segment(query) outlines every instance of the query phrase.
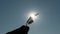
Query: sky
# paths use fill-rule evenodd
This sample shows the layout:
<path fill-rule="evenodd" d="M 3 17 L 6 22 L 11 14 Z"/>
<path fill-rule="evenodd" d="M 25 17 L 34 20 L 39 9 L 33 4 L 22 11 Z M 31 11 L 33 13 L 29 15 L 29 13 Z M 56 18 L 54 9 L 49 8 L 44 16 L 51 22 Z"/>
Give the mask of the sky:
<path fill-rule="evenodd" d="M 26 23 L 28 14 L 32 11 L 35 12 L 33 10 L 37 10 L 39 11 L 35 11 L 40 13 L 40 17 L 37 19 L 38 20 L 33 23 L 34 24 L 29 25 L 30 29 L 28 34 L 60 34 L 60 0 L 0 0 L 0 34 L 6 34 L 8 32 L 18 28 L 22 26 L 22 25 L 26 25 L 24 24 Z"/>

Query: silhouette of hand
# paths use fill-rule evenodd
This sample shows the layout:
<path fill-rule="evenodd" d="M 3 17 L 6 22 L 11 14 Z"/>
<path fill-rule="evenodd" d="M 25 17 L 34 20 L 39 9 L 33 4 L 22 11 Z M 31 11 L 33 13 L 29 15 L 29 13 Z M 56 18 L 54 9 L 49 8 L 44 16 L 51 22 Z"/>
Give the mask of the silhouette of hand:
<path fill-rule="evenodd" d="M 17 29 L 7 33 L 8 34 L 28 34 L 29 28 L 30 27 L 24 25 L 22 26 L 21 27 Z"/>

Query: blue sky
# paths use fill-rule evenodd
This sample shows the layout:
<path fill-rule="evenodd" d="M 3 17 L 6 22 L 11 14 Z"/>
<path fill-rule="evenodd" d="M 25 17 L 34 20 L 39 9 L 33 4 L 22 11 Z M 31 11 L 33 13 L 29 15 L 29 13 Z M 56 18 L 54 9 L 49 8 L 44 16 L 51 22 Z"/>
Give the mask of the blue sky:
<path fill-rule="evenodd" d="M 33 23 L 30 27 L 29 25 L 30 29 L 30 30 L 28 34 L 60 34 L 60 0 L 0 0 L 0 34 L 5 34 L 5 33 L 13 30 L 20 27 L 25 24 L 25 23 L 27 20 L 26 15 L 27 17 L 27 14 L 31 11 L 29 10 L 33 10 L 37 9 L 38 11 L 36 12 L 39 12 L 42 16 L 38 18 L 42 18 L 41 19 L 37 19 L 37 23 L 35 20 L 36 23 Z"/>

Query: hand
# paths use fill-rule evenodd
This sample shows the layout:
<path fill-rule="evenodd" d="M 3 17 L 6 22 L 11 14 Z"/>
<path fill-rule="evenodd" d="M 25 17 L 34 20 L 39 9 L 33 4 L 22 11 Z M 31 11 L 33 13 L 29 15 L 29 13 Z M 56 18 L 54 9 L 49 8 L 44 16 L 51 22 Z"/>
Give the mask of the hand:
<path fill-rule="evenodd" d="M 22 26 L 21 27 L 17 29 L 7 33 L 8 34 L 28 34 L 29 28 L 30 27 L 24 25 Z"/>

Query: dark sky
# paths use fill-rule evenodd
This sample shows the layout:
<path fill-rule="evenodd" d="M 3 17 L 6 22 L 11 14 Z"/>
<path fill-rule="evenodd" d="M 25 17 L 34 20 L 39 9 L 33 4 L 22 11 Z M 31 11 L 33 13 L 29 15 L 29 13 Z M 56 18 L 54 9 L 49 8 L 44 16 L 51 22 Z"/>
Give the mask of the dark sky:
<path fill-rule="evenodd" d="M 29 34 L 60 34 L 60 0 L 0 0 L 0 34 L 5 34 L 5 33 L 13 30 L 20 27 L 25 24 L 25 23 L 27 20 L 26 15 L 27 17 L 27 15 L 30 11 L 31 10 L 38 9 L 38 11 L 41 15 L 42 16 L 38 18 L 42 18 L 38 20 L 37 18 L 38 21 L 37 22 L 32 24 L 30 27 L 30 29 Z"/>

